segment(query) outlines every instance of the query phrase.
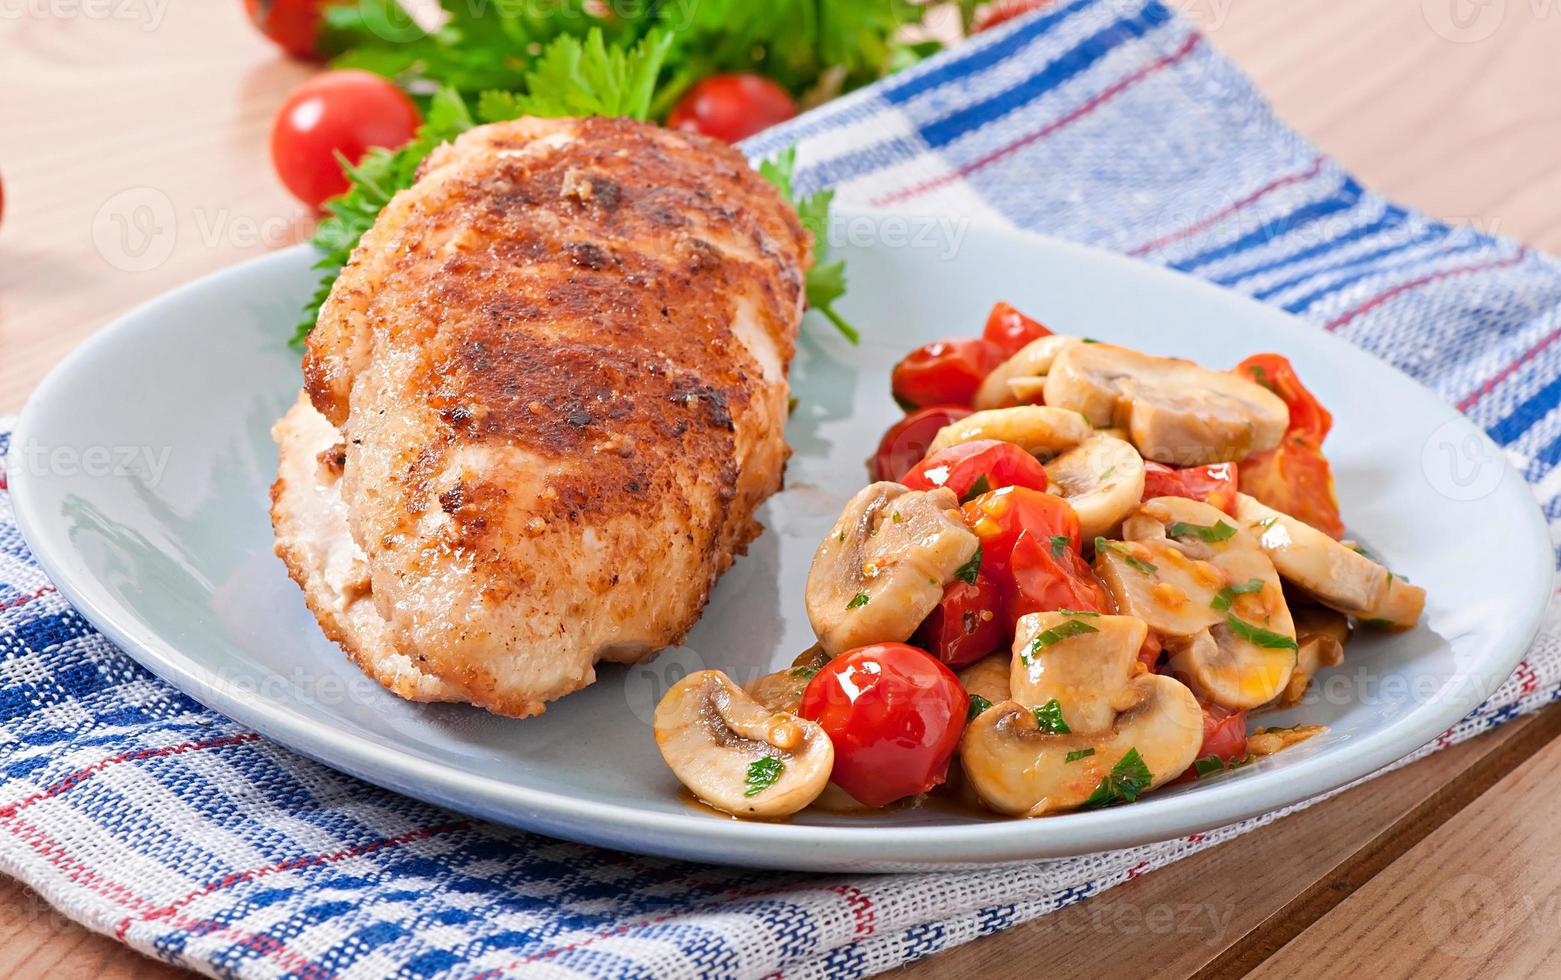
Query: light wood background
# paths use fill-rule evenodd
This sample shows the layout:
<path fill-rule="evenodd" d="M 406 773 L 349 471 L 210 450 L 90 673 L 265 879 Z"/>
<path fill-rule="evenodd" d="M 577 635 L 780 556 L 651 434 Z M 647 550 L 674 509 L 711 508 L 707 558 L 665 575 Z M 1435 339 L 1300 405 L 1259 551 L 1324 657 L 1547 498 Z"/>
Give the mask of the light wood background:
<path fill-rule="evenodd" d="M 1144 877 L 1054 916 L 915 964 L 901 972 L 928 975 L 1046 976 L 1237 975 L 1253 969 L 1267 976 L 1502 976 L 1553 972 L 1561 947 L 1561 846 L 1554 831 L 1561 814 L 1561 713 L 1552 710 L 1426 760 L 1239 840 Z M 94 17 L 72 0 L 0 0 L 0 172 L 6 199 L 0 223 L 0 412 L 12 411 L 61 355 L 116 315 L 180 283 L 307 236 L 310 217 L 274 182 L 265 138 L 275 107 L 309 68 L 279 58 L 244 22 L 240 0 L 124 0 L 107 6 L 125 15 Z M 1378 190 L 1437 215 L 1561 252 L 1561 0 L 1171 0 L 1256 79 L 1283 117 Z M 0 879 L 0 975 L 38 978 L 162 976 L 175 973 L 71 924 L 19 885 Z"/>

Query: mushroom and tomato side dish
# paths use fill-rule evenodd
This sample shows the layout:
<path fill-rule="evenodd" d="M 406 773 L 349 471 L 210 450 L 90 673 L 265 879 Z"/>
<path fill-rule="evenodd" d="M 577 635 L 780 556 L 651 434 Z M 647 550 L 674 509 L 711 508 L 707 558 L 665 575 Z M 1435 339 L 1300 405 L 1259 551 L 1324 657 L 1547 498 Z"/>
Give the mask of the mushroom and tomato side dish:
<path fill-rule="evenodd" d="M 908 414 L 887 433 L 868 467 L 873 481 L 851 499 L 817 550 L 806 586 L 807 614 L 819 641 L 789 668 L 740 687 L 718 670 L 699 671 L 674 685 L 657 708 L 654 731 L 665 760 L 690 793 L 736 817 L 781 818 L 813 805 L 876 808 L 941 791 L 1006 816 L 1037 816 L 1130 801 L 1165 784 L 1207 777 L 1316 735 L 1319 726 L 1248 730 L 1248 713 L 1297 704 L 1320 668 L 1339 664 L 1354 628 L 1409 630 L 1421 615 L 1426 594 L 1347 540 L 1322 446 L 1333 420 L 1279 354 L 1258 354 L 1225 371 L 1051 331 L 1000 302 L 980 338 L 934 342 L 911 353 L 893 370 L 893 394 Z"/>

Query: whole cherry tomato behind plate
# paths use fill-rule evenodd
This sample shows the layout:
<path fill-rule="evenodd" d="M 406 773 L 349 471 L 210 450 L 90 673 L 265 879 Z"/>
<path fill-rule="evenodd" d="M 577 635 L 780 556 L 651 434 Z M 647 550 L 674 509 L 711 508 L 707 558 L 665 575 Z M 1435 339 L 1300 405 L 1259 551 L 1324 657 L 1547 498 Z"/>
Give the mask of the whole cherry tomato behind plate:
<path fill-rule="evenodd" d="M 797 115 L 797 105 L 785 89 L 770 79 L 750 73 L 711 76 L 691 87 L 679 100 L 666 121 L 669 128 L 700 133 L 731 143 L 736 143 Z"/>
<path fill-rule="evenodd" d="M 400 88 L 379 76 L 364 71 L 344 70 L 323 73 L 296 87 L 280 108 L 271 133 L 272 160 L 280 180 L 298 199 L 314 208 L 349 187 L 336 154 L 356 164 L 371 147 L 397 148 L 412 138 L 421 120 L 415 104 Z"/>

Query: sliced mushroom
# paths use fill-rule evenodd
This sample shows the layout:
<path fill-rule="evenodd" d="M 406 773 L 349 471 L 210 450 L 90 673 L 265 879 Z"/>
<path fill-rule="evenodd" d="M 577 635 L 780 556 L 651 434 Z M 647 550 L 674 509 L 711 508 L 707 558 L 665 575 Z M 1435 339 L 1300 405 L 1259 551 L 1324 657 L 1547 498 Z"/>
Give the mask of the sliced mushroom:
<path fill-rule="evenodd" d="M 1011 696 L 1010 687 L 1010 653 L 1000 650 L 959 671 L 957 675 L 968 694 L 981 697 L 992 705 L 1009 700 Z"/>
<path fill-rule="evenodd" d="M 1013 700 L 995 706 L 970 722 L 961 741 L 961 762 L 968 783 L 990 808 L 1008 815 L 1038 816 L 1073 809 L 1085 803 L 1129 751 L 1137 751 L 1151 777 L 1141 791 L 1148 792 L 1179 776 L 1195 759 L 1203 741 L 1202 711 L 1192 693 L 1173 677 L 1145 673 L 1129 681 L 1126 693 L 1130 706 L 1117 716 L 1114 726 L 1105 732 L 1057 734 L 1041 731 L 1033 710 Z"/>
<path fill-rule="evenodd" d="M 1319 605 L 1292 605 L 1291 609 L 1296 628 L 1298 648 L 1295 668 L 1279 703 L 1284 706 L 1296 705 L 1303 698 L 1311 680 L 1322 668 L 1341 665 L 1344 660 L 1344 647 L 1349 635 L 1349 622 L 1343 614 Z"/>
<path fill-rule="evenodd" d="M 867 486 L 853 497 L 815 554 L 805 590 L 808 616 L 825 652 L 832 656 L 865 644 L 906 640 L 941 600 L 945 587 L 978 550 L 978 538 L 964 526 L 956 496 L 951 490 L 912 491 L 896 483 L 882 482 Z"/>
<path fill-rule="evenodd" d="M 990 439 L 1013 443 L 1039 458 L 1049 458 L 1077 446 L 1093 434 L 1093 429 L 1083 417 L 1076 412 L 1044 406 L 1027 405 L 978 412 L 949 424 L 935 435 L 928 449 L 929 454 L 950 446 L 979 440 Z"/>
<path fill-rule="evenodd" d="M 815 723 L 784 712 L 773 712 L 756 703 L 721 671 L 707 670 L 694 673 L 675 684 L 659 702 L 654 717 L 654 734 L 662 756 L 679 780 L 700 800 L 727 813 L 745 817 L 778 818 L 798 812 L 819 797 L 830 777 L 835 753 L 828 735 Z"/>
<path fill-rule="evenodd" d="M 1237 519 L 1254 533 L 1283 578 L 1314 596 L 1321 603 L 1370 624 L 1392 629 L 1412 629 L 1423 610 L 1425 591 L 1398 578 L 1378 563 L 1303 522 L 1275 510 L 1244 494 L 1237 494 Z"/>
<path fill-rule="evenodd" d="M 1046 405 L 1081 412 L 1096 427 L 1123 426 L 1145 458 L 1182 467 L 1239 460 L 1253 453 L 1275 448 L 1288 426 L 1289 411 L 1282 399 L 1256 383 L 1228 372 L 1212 371 L 1186 360 L 1158 357 L 1107 344 L 1077 344 L 1063 349 L 1052 362 L 1045 389 Z"/>
<path fill-rule="evenodd" d="M 1111 596 L 1119 613 L 1141 619 L 1161 636 L 1192 636 L 1222 621 L 1223 615 L 1211 605 L 1225 582 L 1223 574 L 1209 562 L 1189 557 L 1173 543 L 1162 538 L 1157 540 L 1111 541 L 1097 544 L 1093 569 Z"/>
<path fill-rule="evenodd" d="M 1028 344 L 988 374 L 978 389 L 973 401 L 974 406 L 977 410 L 998 408 L 1027 403 L 1030 399 L 1018 396 L 1018 391 L 1012 383 L 1044 378 L 1059 352 L 1080 342 L 1080 338 L 1060 335 L 1041 337 Z"/>
<path fill-rule="evenodd" d="M 1041 377 L 1022 377 L 1009 380 L 1007 386 L 1011 395 L 1011 404 L 1021 405 L 1040 404 L 1044 403 L 1044 391 L 1045 379 Z"/>
<path fill-rule="evenodd" d="M 1017 620 L 1009 684 L 1012 700 L 1037 707 L 1056 699 L 1066 724 L 1074 733 L 1096 733 L 1111 729 L 1119 711 L 1128 706 L 1121 701 L 1148 628 L 1138 618 L 1056 611 L 1026 614 Z"/>
<path fill-rule="evenodd" d="M 1050 482 L 1078 515 L 1083 537 L 1087 540 L 1114 533 L 1123 521 L 1138 505 L 1143 495 L 1146 471 L 1142 456 L 1129 444 L 1112 436 L 1095 434 L 1076 447 L 1063 453 L 1044 465 Z"/>
<path fill-rule="evenodd" d="M 796 658 L 788 668 L 762 676 L 746 685 L 745 692 L 758 703 L 773 711 L 797 712 L 804 691 L 811 679 L 830 659 L 820 646 L 816 644 Z"/>

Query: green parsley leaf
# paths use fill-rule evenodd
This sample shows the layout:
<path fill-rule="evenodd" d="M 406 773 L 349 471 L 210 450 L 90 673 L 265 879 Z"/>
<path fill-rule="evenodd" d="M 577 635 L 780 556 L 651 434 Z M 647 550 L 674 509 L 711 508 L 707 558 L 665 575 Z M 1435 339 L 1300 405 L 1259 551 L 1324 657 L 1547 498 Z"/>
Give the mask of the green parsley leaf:
<path fill-rule="evenodd" d="M 766 756 L 753 761 L 747 768 L 745 783 L 747 788 L 744 797 L 753 797 L 769 788 L 780 778 L 785 768 L 784 764 L 777 758 Z"/>
<path fill-rule="evenodd" d="M 1118 555 L 1129 566 L 1145 574 L 1154 574 L 1158 570 L 1156 565 L 1142 560 L 1133 555 L 1123 543 L 1110 541 L 1103 537 L 1096 537 L 1095 542 L 1095 548 L 1097 552 L 1110 552 Z"/>
<path fill-rule="evenodd" d="M 647 120 L 655 87 L 674 38 L 666 29 L 653 29 L 632 48 L 609 47 L 601 28 L 592 28 L 583 41 L 576 37 L 562 36 L 549 43 L 526 74 L 526 94 L 484 93 L 478 109 L 485 123 L 510 119 L 525 115 L 549 117 L 591 116 L 613 116 Z"/>
<path fill-rule="evenodd" d="M 1054 611 L 1064 615 L 1076 617 L 1098 618 L 1103 614 L 1093 611 L 1087 611 L 1075 610 L 1064 608 L 1060 608 Z"/>
<path fill-rule="evenodd" d="M 981 567 L 983 549 L 978 543 L 978 547 L 970 559 L 956 570 L 955 577 L 969 584 L 975 584 Z"/>
<path fill-rule="evenodd" d="M 1096 750 L 1092 747 L 1088 747 L 1069 752 L 1065 757 L 1065 763 L 1071 763 L 1094 755 Z"/>
<path fill-rule="evenodd" d="M 863 607 L 869 603 L 871 597 L 866 592 L 858 592 L 847 604 L 846 609 L 849 610 Z"/>
<path fill-rule="evenodd" d="M 1222 520 L 1211 526 L 1182 522 L 1174 522 L 1167 529 L 1168 535 L 1173 538 L 1187 538 L 1196 537 L 1207 543 L 1219 543 L 1232 537 L 1238 532 L 1235 527 Z"/>
<path fill-rule="evenodd" d="M 991 707 L 991 702 L 987 699 L 977 694 L 971 693 L 968 694 L 969 706 L 967 712 L 967 723 L 973 720 Z"/>
<path fill-rule="evenodd" d="M 1260 592 L 1264 586 L 1263 579 L 1253 578 L 1244 583 L 1230 585 L 1221 589 L 1210 603 L 1211 607 L 1217 611 L 1227 611 L 1233 603 L 1236 596 Z"/>
<path fill-rule="evenodd" d="M 827 262 L 829 210 L 834 197 L 834 191 L 826 190 L 800 200 L 796 196 L 794 188 L 796 148 L 790 147 L 778 157 L 761 162 L 758 172 L 777 189 L 785 201 L 796 209 L 800 221 L 813 237 L 814 266 L 807 274 L 805 289 L 809 307 L 824 315 L 853 345 L 859 341 L 860 333 L 834 310 L 832 304 L 846 293 L 844 261 Z"/>
<path fill-rule="evenodd" d="M 1086 809 L 1099 807 L 1121 802 L 1132 803 L 1152 784 L 1153 777 L 1136 748 L 1131 748 L 1112 768 L 1081 806 Z"/>
<path fill-rule="evenodd" d="M 1067 551 L 1071 544 L 1071 539 L 1066 535 L 1054 535 L 1050 537 L 1050 544 L 1051 556 L 1054 558 L 1061 558 Z"/>
<path fill-rule="evenodd" d="M 1072 732 L 1064 719 L 1060 703 L 1054 697 L 1044 705 L 1031 709 L 1041 731 L 1056 734 L 1068 734 Z"/>
<path fill-rule="evenodd" d="M 1195 760 L 1193 764 L 1196 774 L 1200 778 L 1215 773 L 1224 771 L 1226 767 L 1225 761 L 1221 757 L 1212 754 Z"/>
<path fill-rule="evenodd" d="M 961 504 L 967 503 L 990 490 L 990 482 L 987 474 L 982 473 L 971 485 L 967 491 L 959 498 Z"/>
<path fill-rule="evenodd" d="M 1282 634 L 1251 624 L 1239 619 L 1233 614 L 1227 614 L 1227 621 L 1232 632 L 1262 648 L 1298 650 L 1298 645 L 1295 640 Z"/>
<path fill-rule="evenodd" d="M 1035 636 L 1022 654 L 1021 661 L 1029 665 L 1040 651 L 1063 640 L 1073 637 L 1098 632 L 1097 628 L 1079 620 L 1071 619 L 1050 629 L 1043 631 Z"/>
<path fill-rule="evenodd" d="M 1375 617 L 1361 620 L 1360 622 L 1365 625 L 1377 628 L 1390 629 L 1396 625 L 1391 619 Z"/>
<path fill-rule="evenodd" d="M 797 678 L 804 679 L 810 679 L 816 675 L 821 667 L 804 664 L 795 666 L 790 669 L 790 675 Z"/>

